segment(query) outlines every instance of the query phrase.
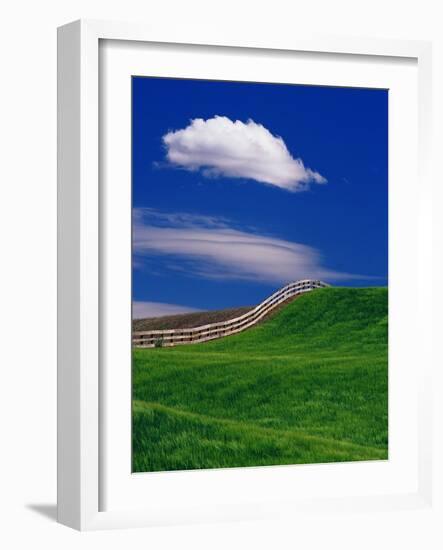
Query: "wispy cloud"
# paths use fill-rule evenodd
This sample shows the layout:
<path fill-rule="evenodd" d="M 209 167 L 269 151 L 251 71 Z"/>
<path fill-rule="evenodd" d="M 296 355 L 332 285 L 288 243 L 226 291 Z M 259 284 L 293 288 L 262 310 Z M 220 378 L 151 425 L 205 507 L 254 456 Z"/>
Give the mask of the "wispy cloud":
<path fill-rule="evenodd" d="M 167 303 L 144 301 L 132 301 L 132 315 L 133 319 L 139 319 L 159 317 L 199 311 L 198 309 L 190 307 Z"/>
<path fill-rule="evenodd" d="M 200 118 L 192 120 L 186 128 L 168 132 L 163 137 L 169 163 L 191 171 L 201 169 L 206 177 L 221 176 L 236 178 L 246 178 L 294 192 L 305 190 L 309 183 L 323 184 L 327 181 L 321 174 L 306 167 L 301 159 L 292 156 L 282 138 L 274 135 L 262 125 L 250 120 L 245 123 L 239 120 L 234 121 L 224 116 L 217 116 L 206 120 Z"/>
<path fill-rule="evenodd" d="M 323 279 L 329 282 L 347 280 L 366 277 L 330 270 L 324 266 L 320 252 L 313 247 L 263 234 L 251 228 L 240 228 L 230 221 L 224 218 L 176 213 L 163 213 L 150 209 L 135 209 L 134 216 L 133 248 L 135 257 L 157 256 L 168 259 L 170 268 L 175 258 L 175 269 L 207 279 L 234 279 L 281 284 L 298 279 L 309 278 Z"/>

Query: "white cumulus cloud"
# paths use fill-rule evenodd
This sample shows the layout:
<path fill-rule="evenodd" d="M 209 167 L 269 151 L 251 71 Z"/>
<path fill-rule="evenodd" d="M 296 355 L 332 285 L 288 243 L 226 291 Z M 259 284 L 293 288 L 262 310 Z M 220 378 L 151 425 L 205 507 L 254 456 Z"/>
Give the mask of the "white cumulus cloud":
<path fill-rule="evenodd" d="M 326 179 L 317 172 L 306 167 L 301 159 L 292 156 L 282 138 L 274 135 L 261 124 L 249 120 L 245 123 L 239 120 L 234 121 L 224 116 L 216 116 L 206 120 L 200 118 L 192 120 L 186 128 L 169 132 L 163 136 L 168 162 L 174 165 L 192 171 L 201 169 L 205 176 L 222 176 L 234 178 L 246 178 L 294 192 L 306 189 L 309 183 L 326 183 Z"/>

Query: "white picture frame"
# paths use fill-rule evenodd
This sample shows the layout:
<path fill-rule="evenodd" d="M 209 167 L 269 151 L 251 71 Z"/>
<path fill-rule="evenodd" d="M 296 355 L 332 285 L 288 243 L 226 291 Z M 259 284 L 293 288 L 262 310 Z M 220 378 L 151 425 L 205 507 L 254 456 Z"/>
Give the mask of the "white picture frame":
<path fill-rule="evenodd" d="M 365 511 L 431 507 L 433 492 L 431 419 L 432 369 L 435 361 L 431 345 L 432 289 L 429 285 L 419 297 L 421 328 L 419 345 L 425 348 L 417 391 L 418 459 L 417 488 L 407 493 L 394 492 L 383 495 L 333 496 L 328 498 L 314 496 L 310 501 L 294 502 L 265 495 L 237 508 L 228 503 L 185 507 L 135 507 L 123 503 L 105 511 L 101 509 L 102 454 L 106 448 L 102 441 L 101 373 L 102 369 L 99 346 L 101 329 L 100 306 L 103 296 L 100 286 L 101 268 L 100 213 L 102 208 L 99 172 L 100 136 L 99 120 L 100 104 L 99 85 L 100 41 L 108 40 L 138 43 L 193 44 L 202 48 L 216 46 L 246 52 L 250 49 L 277 52 L 307 52 L 340 56 L 363 56 L 413 59 L 418 65 L 418 193 L 420 197 L 420 210 L 417 215 L 420 261 L 418 276 L 422 281 L 432 264 L 430 212 L 432 185 L 430 176 L 431 124 L 431 48 L 430 43 L 300 35 L 277 39 L 243 38 L 230 41 L 202 36 L 186 36 L 186 30 L 166 36 L 149 27 L 116 22 L 79 21 L 60 27 L 58 35 L 58 186 L 58 278 L 58 522 L 80 530 L 157 525 L 199 521 L 291 515 L 306 510 L 320 512 L 339 508 L 345 513 L 357 506 Z M 168 473 L 168 488 L 178 480 L 177 474 Z M 195 485 L 206 482 L 189 472 Z M 288 470 L 280 469 L 278 474 L 283 480 Z M 219 471 L 217 475 L 222 479 L 229 474 Z M 234 475 L 242 476 L 239 468 Z"/>

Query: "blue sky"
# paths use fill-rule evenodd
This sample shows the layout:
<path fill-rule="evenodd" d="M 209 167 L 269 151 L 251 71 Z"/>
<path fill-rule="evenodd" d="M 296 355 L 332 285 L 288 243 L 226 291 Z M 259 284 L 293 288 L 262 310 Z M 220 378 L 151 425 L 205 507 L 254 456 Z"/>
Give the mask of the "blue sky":
<path fill-rule="evenodd" d="M 332 284 L 351 286 L 387 285 L 388 256 L 388 92 L 383 90 L 133 77 L 132 132 L 133 162 L 133 317 L 145 317 L 199 309 L 214 309 L 256 304 L 287 282 L 301 278 L 320 278 Z"/>

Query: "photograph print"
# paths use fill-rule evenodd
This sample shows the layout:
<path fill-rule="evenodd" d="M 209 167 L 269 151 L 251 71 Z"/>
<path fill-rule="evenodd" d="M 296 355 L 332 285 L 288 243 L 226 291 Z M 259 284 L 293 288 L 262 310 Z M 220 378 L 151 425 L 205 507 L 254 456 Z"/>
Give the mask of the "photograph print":
<path fill-rule="evenodd" d="M 382 460 L 388 460 L 388 90 L 376 89 L 164 78 L 132 76 L 132 472 L 149 472 Z"/>

